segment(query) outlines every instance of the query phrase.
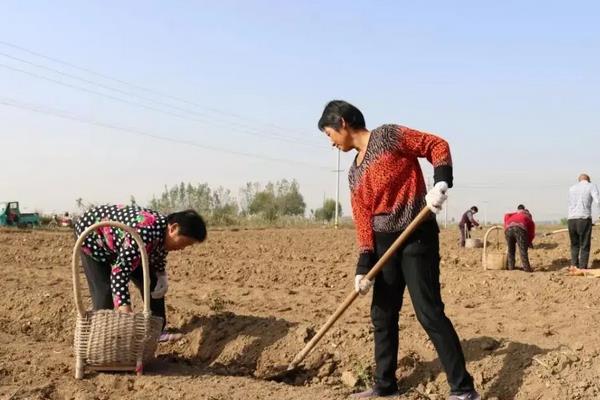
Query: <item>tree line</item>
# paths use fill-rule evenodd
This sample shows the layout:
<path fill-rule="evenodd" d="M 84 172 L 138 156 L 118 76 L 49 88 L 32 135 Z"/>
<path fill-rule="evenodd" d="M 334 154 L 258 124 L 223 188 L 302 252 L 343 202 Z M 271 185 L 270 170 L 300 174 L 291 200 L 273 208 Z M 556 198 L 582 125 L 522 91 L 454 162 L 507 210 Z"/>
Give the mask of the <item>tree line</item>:
<path fill-rule="evenodd" d="M 207 183 L 195 184 L 182 182 L 169 188 L 165 186 L 161 194 L 154 197 L 147 206 L 162 213 L 167 213 L 190 208 L 195 209 L 213 225 L 233 225 L 247 219 L 258 219 L 271 223 L 284 218 L 292 218 L 303 219 L 307 217 L 320 221 L 331 221 L 335 214 L 336 201 L 332 199 L 325 199 L 322 207 L 312 210 L 307 213 L 305 201 L 297 181 L 284 179 L 276 182 L 269 182 L 264 186 L 257 182 L 249 182 L 239 190 L 239 195 L 235 196 L 230 190 L 220 186 L 212 189 Z M 341 206 L 338 202 L 338 212 L 341 217 Z M 131 202 L 135 204 L 135 200 L 132 196 Z"/>

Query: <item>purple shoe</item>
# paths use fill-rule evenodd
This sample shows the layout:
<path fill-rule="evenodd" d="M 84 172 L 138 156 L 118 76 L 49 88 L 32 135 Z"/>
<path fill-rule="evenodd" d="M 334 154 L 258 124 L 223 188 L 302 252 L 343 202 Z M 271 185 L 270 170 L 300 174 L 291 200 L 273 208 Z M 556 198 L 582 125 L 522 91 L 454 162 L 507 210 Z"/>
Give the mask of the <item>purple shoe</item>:
<path fill-rule="evenodd" d="M 451 396 L 447 399 L 449 400 L 481 400 L 481 398 L 477 391 L 473 390 L 471 391 L 463 394 L 457 395 L 449 395 Z"/>
<path fill-rule="evenodd" d="M 167 342 L 176 341 L 182 338 L 184 334 L 178 333 L 170 333 L 166 331 L 163 331 L 159 337 L 158 341 L 161 342 Z"/>
<path fill-rule="evenodd" d="M 398 396 L 400 392 L 396 391 L 389 394 L 382 394 L 372 388 L 371 388 L 361 392 L 352 394 L 348 397 L 351 399 L 365 399 L 383 397 L 387 397 Z"/>

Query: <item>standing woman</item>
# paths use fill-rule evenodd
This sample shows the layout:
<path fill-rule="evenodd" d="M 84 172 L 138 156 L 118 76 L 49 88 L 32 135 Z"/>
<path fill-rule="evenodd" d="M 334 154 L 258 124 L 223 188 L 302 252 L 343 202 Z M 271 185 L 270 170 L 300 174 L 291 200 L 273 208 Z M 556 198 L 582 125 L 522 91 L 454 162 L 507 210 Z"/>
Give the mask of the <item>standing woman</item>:
<path fill-rule="evenodd" d="M 450 400 L 479 400 L 480 396 L 474 389 L 472 376 L 467 372 L 459 339 L 450 320 L 446 317 L 440 291 L 439 272 L 439 230 L 434 213 L 412 233 L 405 244 L 393 255 L 373 282 L 363 278 L 403 231 L 425 206 L 437 214 L 446 198 L 446 190 L 452 186 L 452 162 L 448 144 L 441 138 L 398 125 L 384 125 L 371 131 L 367 130 L 363 114 L 354 106 L 344 101 L 335 100 L 327 104 L 317 126 L 331 139 L 332 145 L 345 152 L 356 150 L 357 154 L 349 172 L 352 207 L 360 251 L 355 278 L 355 290 L 364 295 L 374 285 L 371 309 L 371 317 L 374 329 L 376 370 L 374 386 L 366 391 L 354 394 L 351 398 L 367 398 L 398 395 L 398 384 L 396 378 L 399 333 L 398 322 L 405 287 L 407 287 L 418 319 L 434 344 L 447 376 L 451 389 Z M 418 158 L 426 158 L 434 167 L 434 187 L 427 193 Z"/>

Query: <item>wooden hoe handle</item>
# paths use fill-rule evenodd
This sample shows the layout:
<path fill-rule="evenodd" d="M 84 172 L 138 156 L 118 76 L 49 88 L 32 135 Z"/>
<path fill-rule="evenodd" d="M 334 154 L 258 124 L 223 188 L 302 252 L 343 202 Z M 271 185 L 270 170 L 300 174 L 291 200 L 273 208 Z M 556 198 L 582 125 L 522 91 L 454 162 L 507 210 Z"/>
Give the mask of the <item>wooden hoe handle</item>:
<path fill-rule="evenodd" d="M 354 290 L 351 292 L 344 301 L 329 318 L 316 334 L 295 357 L 288 367 L 288 370 L 295 369 L 316 345 L 325 334 L 353 302 L 358 297 L 358 293 Z M 373 280 L 396 250 L 399 248 L 420 224 L 432 214 L 429 208 L 425 207 L 393 243 L 363 279 Z"/>

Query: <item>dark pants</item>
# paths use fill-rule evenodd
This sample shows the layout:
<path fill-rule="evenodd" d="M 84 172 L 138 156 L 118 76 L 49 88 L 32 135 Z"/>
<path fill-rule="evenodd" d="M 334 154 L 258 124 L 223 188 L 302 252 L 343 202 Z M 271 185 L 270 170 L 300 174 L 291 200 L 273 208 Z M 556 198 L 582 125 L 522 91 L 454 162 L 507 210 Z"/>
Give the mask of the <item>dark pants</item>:
<path fill-rule="evenodd" d="M 515 268 L 516 248 L 518 246 L 523 269 L 526 271 L 531 271 L 531 268 L 528 256 L 529 238 L 525 229 L 515 226 L 511 226 L 505 232 L 505 237 L 507 242 L 508 252 L 508 269 L 511 270 Z"/>
<path fill-rule="evenodd" d="M 568 226 L 571 245 L 571 264 L 576 267 L 586 269 L 588 265 L 591 243 L 592 225 L 592 221 L 591 217 L 586 219 L 568 219 Z"/>
<path fill-rule="evenodd" d="M 374 328 L 376 369 L 375 373 L 375 390 L 381 394 L 387 394 L 398 390 L 396 375 L 399 340 L 399 314 L 402 304 L 405 287 L 407 287 L 412 301 L 416 316 L 433 343 L 446 373 L 453 394 L 460 394 L 473 389 L 473 379 L 466 370 L 465 361 L 459 339 L 450 320 L 446 317 L 440 292 L 439 273 L 439 243 L 437 226 L 435 222 L 425 224 L 430 226 L 415 232 L 406 244 L 395 253 L 375 279 L 371 309 L 371 316 Z M 399 233 L 375 233 L 376 249 L 379 258 L 386 251 L 397 237 Z"/>
<path fill-rule="evenodd" d="M 470 232 L 471 228 L 465 225 L 459 225 L 459 228 L 461 233 L 460 246 L 465 248 L 466 238 L 470 238 Z"/>
<path fill-rule="evenodd" d="M 93 310 L 110 309 L 114 309 L 112 294 L 110 283 L 111 267 L 109 264 L 96 261 L 92 257 L 80 252 L 81 260 L 88 284 L 92 300 Z M 163 330 L 166 325 L 166 311 L 164 298 L 156 299 L 151 298 L 150 303 L 151 312 L 155 316 L 163 318 Z M 143 270 L 140 266 L 132 272 L 130 278 L 139 290 L 143 299 Z M 156 274 L 151 271 L 150 276 L 150 286 L 151 290 L 155 287 L 157 280 Z"/>

